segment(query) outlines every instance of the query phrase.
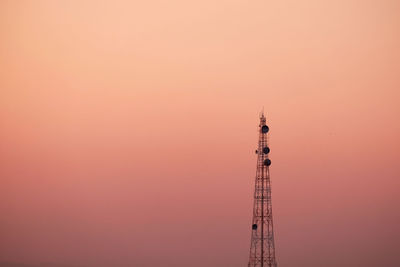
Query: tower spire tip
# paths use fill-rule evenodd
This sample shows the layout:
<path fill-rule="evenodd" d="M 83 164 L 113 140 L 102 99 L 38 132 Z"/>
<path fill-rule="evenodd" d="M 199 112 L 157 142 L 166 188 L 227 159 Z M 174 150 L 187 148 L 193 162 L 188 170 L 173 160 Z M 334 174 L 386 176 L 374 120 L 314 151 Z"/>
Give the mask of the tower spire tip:
<path fill-rule="evenodd" d="M 260 114 L 260 119 L 265 119 L 264 106 L 263 106 L 261 111 Z"/>

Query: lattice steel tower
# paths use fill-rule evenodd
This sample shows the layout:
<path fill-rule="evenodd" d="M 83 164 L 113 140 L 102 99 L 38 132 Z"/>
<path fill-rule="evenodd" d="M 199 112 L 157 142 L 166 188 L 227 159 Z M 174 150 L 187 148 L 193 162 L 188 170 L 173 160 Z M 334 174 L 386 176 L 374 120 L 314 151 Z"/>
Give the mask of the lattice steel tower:
<path fill-rule="evenodd" d="M 275 256 L 275 250 L 273 228 L 272 208 L 271 197 L 271 188 L 269 168 L 271 161 L 269 158 L 268 135 L 269 128 L 266 124 L 266 119 L 263 113 L 260 117 L 259 134 L 259 139 L 258 148 L 256 152 L 258 156 L 255 183 L 253 214 L 252 225 L 250 254 L 248 267 L 277 267 L 277 264 Z"/>

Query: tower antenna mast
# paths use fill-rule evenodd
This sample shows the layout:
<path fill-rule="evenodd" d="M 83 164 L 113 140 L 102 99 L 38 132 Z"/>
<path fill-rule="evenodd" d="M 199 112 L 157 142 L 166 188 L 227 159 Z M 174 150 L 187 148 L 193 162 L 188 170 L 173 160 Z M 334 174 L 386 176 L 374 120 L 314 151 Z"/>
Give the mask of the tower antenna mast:
<path fill-rule="evenodd" d="M 250 253 L 248 267 L 277 267 L 277 264 L 275 256 L 275 251 L 273 227 L 271 192 L 271 185 L 269 168 L 271 164 L 271 160 L 269 158 L 270 149 L 268 145 L 268 136 L 269 128 L 266 124 L 266 119 L 264 115 L 264 111 L 263 110 L 260 116 L 258 149 L 256 150 L 257 156 L 257 168 L 255 180 L 255 184 L 254 199 L 252 224 Z"/>

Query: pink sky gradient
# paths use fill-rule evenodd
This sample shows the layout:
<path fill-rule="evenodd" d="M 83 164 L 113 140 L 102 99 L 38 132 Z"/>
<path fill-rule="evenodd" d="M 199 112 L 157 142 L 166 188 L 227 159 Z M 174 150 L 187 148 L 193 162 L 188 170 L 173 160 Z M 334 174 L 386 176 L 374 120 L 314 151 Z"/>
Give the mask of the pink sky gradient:
<path fill-rule="evenodd" d="M 0 261 L 31 263 L 53 262 L 94 267 L 247 267 L 256 159 L 258 113 L 264 107 L 270 129 L 272 191 L 277 258 L 279 267 L 351 267 L 400 266 L 400 102 L 400 2 L 395 0 L 277 1 L 255 0 L 145 1 L 37 1 L 0 1 Z"/>

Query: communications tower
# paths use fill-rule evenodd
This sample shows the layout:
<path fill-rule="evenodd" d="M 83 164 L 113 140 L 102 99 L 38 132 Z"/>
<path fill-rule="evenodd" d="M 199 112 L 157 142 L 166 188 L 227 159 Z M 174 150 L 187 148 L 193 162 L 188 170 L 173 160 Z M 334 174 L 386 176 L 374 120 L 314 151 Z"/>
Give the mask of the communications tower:
<path fill-rule="evenodd" d="M 248 267 L 277 267 L 277 264 L 275 256 L 275 250 L 273 228 L 272 206 L 271 199 L 271 188 L 269 168 L 271 164 L 271 160 L 269 158 L 270 149 L 268 145 L 268 136 L 269 128 L 266 124 L 266 119 L 263 112 L 260 117 L 258 150 L 256 150 L 257 156 L 257 168 L 255 180 L 253 215 L 251 230 L 251 243 Z"/>

